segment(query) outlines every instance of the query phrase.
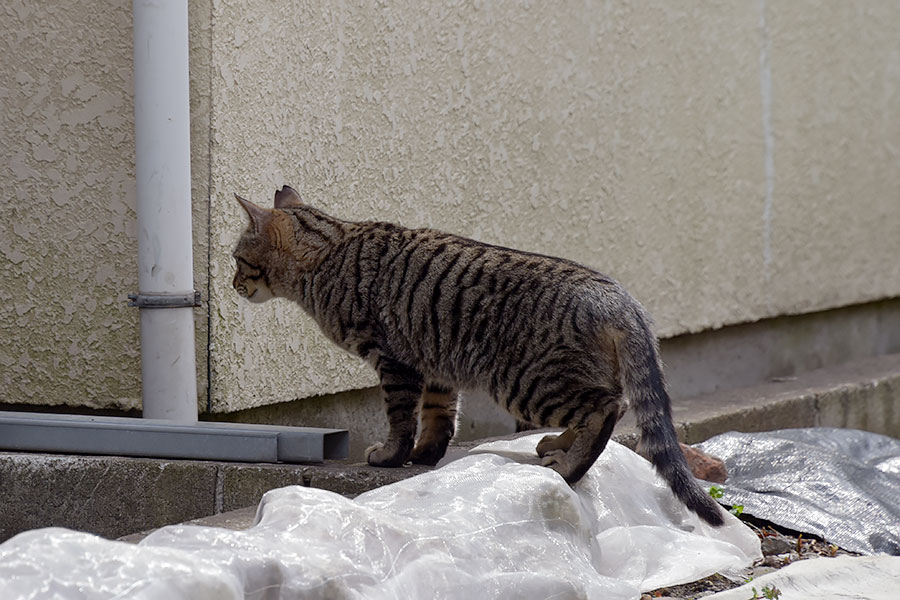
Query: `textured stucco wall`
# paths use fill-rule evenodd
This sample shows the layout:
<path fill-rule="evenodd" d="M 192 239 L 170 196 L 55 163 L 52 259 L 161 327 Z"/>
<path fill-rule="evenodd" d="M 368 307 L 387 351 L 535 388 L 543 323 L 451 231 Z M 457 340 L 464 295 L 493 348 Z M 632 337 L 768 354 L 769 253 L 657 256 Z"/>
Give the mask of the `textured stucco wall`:
<path fill-rule="evenodd" d="M 565 256 L 590 264 L 620 279 L 654 313 L 659 334 L 667 336 L 900 295 L 900 36 L 900 4 L 887 0 L 860 3 L 684 2 L 657 6 L 627 2 L 294 2 L 286 0 L 212 0 L 191 2 L 192 151 L 196 283 L 210 296 L 209 313 L 196 311 L 201 407 L 209 367 L 212 410 L 220 412 L 372 385 L 368 369 L 329 345 L 300 310 L 280 300 L 256 307 L 240 300 L 231 289 L 231 250 L 245 220 L 231 195 L 236 191 L 267 204 L 275 187 L 289 182 L 311 202 L 339 216 L 433 226 L 501 244 Z M 124 301 L 136 288 L 130 4 L 99 6 L 86 0 L 48 5 L 11 0 L 0 7 L 0 183 L 0 382 L 3 401 L 133 408 L 139 404 L 138 316 Z"/>
<path fill-rule="evenodd" d="M 343 217 L 391 219 L 410 226 L 430 225 L 496 243 L 569 257 L 596 266 L 621 280 L 649 307 L 663 336 L 900 295 L 900 170 L 896 169 L 900 134 L 900 6 L 895 2 L 840 3 L 686 2 L 654 6 L 621 1 L 593 2 L 307 3 L 259 1 L 214 3 L 212 95 L 214 99 L 212 173 L 213 407 L 224 410 L 370 384 L 372 376 L 327 344 L 296 308 L 280 301 L 259 306 L 241 302 L 229 288 L 232 267 L 228 252 L 245 222 L 230 194 L 236 190 L 266 204 L 275 186 L 290 182 L 310 202 Z"/>
<path fill-rule="evenodd" d="M 0 205 L 0 403 L 75 405 L 103 408 L 132 409 L 140 407 L 139 311 L 126 305 L 127 293 L 137 291 L 133 117 L 132 3 L 98 3 L 85 0 L 56 3 L 39 3 L 11 0 L 0 5 L 0 177 L 3 201 Z M 209 58 L 209 6 L 192 6 L 192 147 L 194 178 L 195 282 L 205 290 L 207 278 Z M 205 406 L 207 323 L 206 312 L 197 309 L 198 383 Z"/>

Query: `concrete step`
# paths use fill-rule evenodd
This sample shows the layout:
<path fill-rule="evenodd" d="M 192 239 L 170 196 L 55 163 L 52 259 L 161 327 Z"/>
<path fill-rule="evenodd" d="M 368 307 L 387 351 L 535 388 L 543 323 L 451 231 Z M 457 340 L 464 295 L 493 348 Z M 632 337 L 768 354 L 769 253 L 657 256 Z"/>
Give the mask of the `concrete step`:
<path fill-rule="evenodd" d="M 409 466 L 393 470 L 336 461 L 318 465 L 257 464 L 97 456 L 83 456 L 0 452 L 0 541 L 22 531 L 45 526 L 61 526 L 116 538 L 166 525 L 199 519 L 202 524 L 247 526 L 252 522 L 253 508 L 231 515 L 229 511 L 255 506 L 266 490 L 287 485 L 303 485 L 326 489 L 350 496 L 423 472 L 429 467 Z M 746 388 L 723 390 L 702 396 L 675 400 L 673 410 L 680 438 L 687 443 L 696 443 L 728 430 L 759 431 L 784 428 L 821 426 L 859 428 L 900 438 L 900 355 L 894 354 L 858 361 Z M 617 427 L 615 439 L 633 448 L 637 438 L 632 415 L 628 415 Z M 460 457 L 480 441 L 452 445 L 442 464 Z"/>

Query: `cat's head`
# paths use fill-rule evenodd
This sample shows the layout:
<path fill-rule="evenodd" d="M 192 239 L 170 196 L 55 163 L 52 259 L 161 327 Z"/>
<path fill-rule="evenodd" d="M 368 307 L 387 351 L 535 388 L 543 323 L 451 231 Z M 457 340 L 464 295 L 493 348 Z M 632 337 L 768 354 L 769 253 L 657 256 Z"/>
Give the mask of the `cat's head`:
<path fill-rule="evenodd" d="M 304 235 L 302 220 L 298 218 L 298 211 L 313 210 L 305 206 L 296 191 L 287 185 L 275 193 L 275 209 L 263 208 L 235 194 L 236 198 L 249 217 L 250 223 L 239 240 L 233 253 L 236 263 L 236 271 L 233 281 L 233 286 L 238 294 L 255 303 L 263 302 L 273 297 L 290 295 L 290 281 L 296 273 L 311 269 L 318 262 L 323 251 L 322 239 L 307 239 L 310 235 Z"/>

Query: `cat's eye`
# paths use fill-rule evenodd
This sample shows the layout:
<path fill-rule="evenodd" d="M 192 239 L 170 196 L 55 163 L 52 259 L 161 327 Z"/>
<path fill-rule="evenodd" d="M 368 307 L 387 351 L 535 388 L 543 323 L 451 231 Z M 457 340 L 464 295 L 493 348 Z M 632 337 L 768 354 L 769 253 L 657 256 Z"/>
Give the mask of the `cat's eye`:
<path fill-rule="evenodd" d="M 243 275 L 250 279 L 259 279 L 262 275 L 261 269 L 253 265 L 240 257 L 236 257 L 236 261 L 239 269 Z"/>

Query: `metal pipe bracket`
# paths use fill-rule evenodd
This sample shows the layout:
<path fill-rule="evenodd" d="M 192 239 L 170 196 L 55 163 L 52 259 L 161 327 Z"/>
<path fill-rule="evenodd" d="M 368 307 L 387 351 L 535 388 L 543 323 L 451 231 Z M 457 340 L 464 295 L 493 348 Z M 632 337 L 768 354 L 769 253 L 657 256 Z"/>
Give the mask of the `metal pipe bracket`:
<path fill-rule="evenodd" d="M 197 307 L 201 306 L 201 291 L 194 290 L 192 293 L 178 294 L 166 294 L 132 293 L 128 293 L 128 306 L 142 308 L 170 308 Z"/>

